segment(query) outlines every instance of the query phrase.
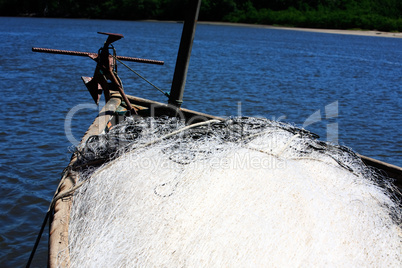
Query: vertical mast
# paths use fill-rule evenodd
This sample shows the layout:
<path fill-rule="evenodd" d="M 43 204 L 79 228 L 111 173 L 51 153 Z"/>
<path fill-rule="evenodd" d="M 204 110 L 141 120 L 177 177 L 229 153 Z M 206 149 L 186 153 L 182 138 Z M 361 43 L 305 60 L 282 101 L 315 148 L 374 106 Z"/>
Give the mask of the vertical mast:
<path fill-rule="evenodd" d="M 178 108 L 180 108 L 182 102 L 188 68 L 190 59 L 191 51 L 195 33 L 196 25 L 200 8 L 201 0 L 188 0 L 189 4 L 188 13 L 185 20 L 183 28 L 179 50 L 176 63 L 175 70 L 169 99 L 168 103 L 175 106 Z"/>

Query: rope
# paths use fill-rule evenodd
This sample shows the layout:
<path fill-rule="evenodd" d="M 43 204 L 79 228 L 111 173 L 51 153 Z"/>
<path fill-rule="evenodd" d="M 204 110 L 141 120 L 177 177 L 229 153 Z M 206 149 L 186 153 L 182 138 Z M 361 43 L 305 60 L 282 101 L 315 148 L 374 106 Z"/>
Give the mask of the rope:
<path fill-rule="evenodd" d="M 281 156 L 284 151 L 288 148 L 290 144 L 295 138 L 300 137 L 300 136 L 301 135 L 297 134 L 293 136 L 292 136 L 287 143 L 280 151 L 277 155 L 279 157 Z"/>
<path fill-rule="evenodd" d="M 172 132 L 152 141 L 134 149 L 139 149 L 144 148 L 158 142 L 163 140 L 180 133 L 188 129 L 200 126 L 209 124 L 210 123 L 217 123 L 221 121 L 219 120 L 214 119 L 210 120 L 193 124 L 182 128 L 178 130 Z"/>
<path fill-rule="evenodd" d="M 164 95 L 169 98 L 170 96 L 168 92 L 165 92 L 151 82 L 134 70 L 127 65 L 116 57 L 116 56 L 113 55 L 113 58 L 118 61 L 127 68 L 141 78 L 146 82 L 159 91 Z"/>
<path fill-rule="evenodd" d="M 52 209 L 56 201 L 62 197 L 58 198 L 56 198 L 60 195 L 57 195 L 58 188 L 51 201 L 47 211 L 43 222 L 41 228 L 39 232 L 27 263 L 26 268 L 29 268 L 36 252 L 36 250 L 39 244 L 45 227 L 51 213 L 51 209 Z M 69 167 L 67 167 L 63 170 L 62 175 L 61 182 L 59 183 L 59 187 L 67 177 L 66 174 L 69 170 Z"/>
<path fill-rule="evenodd" d="M 28 261 L 26 267 L 29 268 L 34 257 L 35 253 L 40 241 L 42 235 L 48 219 L 50 214 L 50 210 L 49 212 L 48 210 L 46 214 L 40 230 L 33 248 L 32 250 Z"/>
<path fill-rule="evenodd" d="M 356 176 L 361 176 L 361 174 L 355 172 L 350 168 L 343 164 L 332 156 L 327 154 L 324 155 L 326 155 L 335 161 L 338 165 L 334 165 L 322 160 L 323 159 L 318 159 L 310 157 L 296 157 L 288 158 L 288 160 L 298 161 L 302 160 L 306 160 L 319 162 L 327 164 L 333 166 L 331 167 L 342 169 L 342 168 L 347 170 Z M 262 153 L 267 155 L 272 156 L 280 160 L 282 152 L 289 146 L 290 142 L 298 135 L 294 135 L 290 140 L 282 149 L 280 153 L 276 154 L 265 151 L 260 149 L 254 148 L 247 146 L 242 146 L 243 148 L 254 151 Z"/>

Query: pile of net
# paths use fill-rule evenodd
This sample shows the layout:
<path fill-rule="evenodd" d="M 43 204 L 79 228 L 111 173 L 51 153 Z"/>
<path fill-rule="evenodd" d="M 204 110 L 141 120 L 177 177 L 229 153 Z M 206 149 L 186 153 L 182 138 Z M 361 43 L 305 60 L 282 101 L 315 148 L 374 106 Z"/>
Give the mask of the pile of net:
<path fill-rule="evenodd" d="M 396 189 L 389 180 L 367 166 L 349 149 L 319 141 L 314 134 L 287 124 L 258 118 L 233 118 L 222 121 L 215 121 L 189 128 L 180 120 L 169 118 L 135 118 L 116 126 L 108 134 L 92 137 L 81 147 L 79 160 L 82 167 L 102 160 L 102 166 L 96 169 L 83 168 L 80 177 L 83 185 L 74 193 L 69 232 L 69 248 L 72 267 L 130 267 L 134 266 L 159 267 L 257 267 L 308 266 L 401 267 L 402 258 L 401 203 Z"/>

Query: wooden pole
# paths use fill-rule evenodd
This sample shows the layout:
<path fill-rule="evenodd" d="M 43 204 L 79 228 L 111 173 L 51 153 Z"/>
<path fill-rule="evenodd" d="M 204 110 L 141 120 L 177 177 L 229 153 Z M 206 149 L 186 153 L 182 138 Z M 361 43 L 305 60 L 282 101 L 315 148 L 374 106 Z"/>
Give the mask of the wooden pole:
<path fill-rule="evenodd" d="M 185 20 L 182 33 L 181 40 L 176 63 L 175 70 L 169 99 L 168 103 L 175 106 L 178 108 L 180 108 L 182 102 L 185 85 L 190 58 L 192 46 L 194 38 L 196 26 L 197 21 L 201 2 L 201 0 L 188 0 L 190 6 L 188 10 L 189 11 Z"/>

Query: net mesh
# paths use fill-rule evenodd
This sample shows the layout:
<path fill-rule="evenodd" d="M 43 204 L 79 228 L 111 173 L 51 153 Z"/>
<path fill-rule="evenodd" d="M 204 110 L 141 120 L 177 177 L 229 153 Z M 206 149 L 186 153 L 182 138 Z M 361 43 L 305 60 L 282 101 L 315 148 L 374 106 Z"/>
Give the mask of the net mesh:
<path fill-rule="evenodd" d="M 69 231 L 69 248 L 72 267 L 183 266 L 349 266 L 400 267 L 402 259 L 401 207 L 397 190 L 390 181 L 374 170 L 365 166 L 351 150 L 319 141 L 314 134 L 287 124 L 260 118 L 233 118 L 180 131 L 185 126 L 184 122 L 174 118 L 129 118 L 106 134 L 92 137 L 79 149 L 79 163 L 82 167 L 80 180 L 86 182 L 74 194 Z M 83 167 L 105 161 L 99 169 Z M 177 131 L 175 135 L 168 134 Z"/>

